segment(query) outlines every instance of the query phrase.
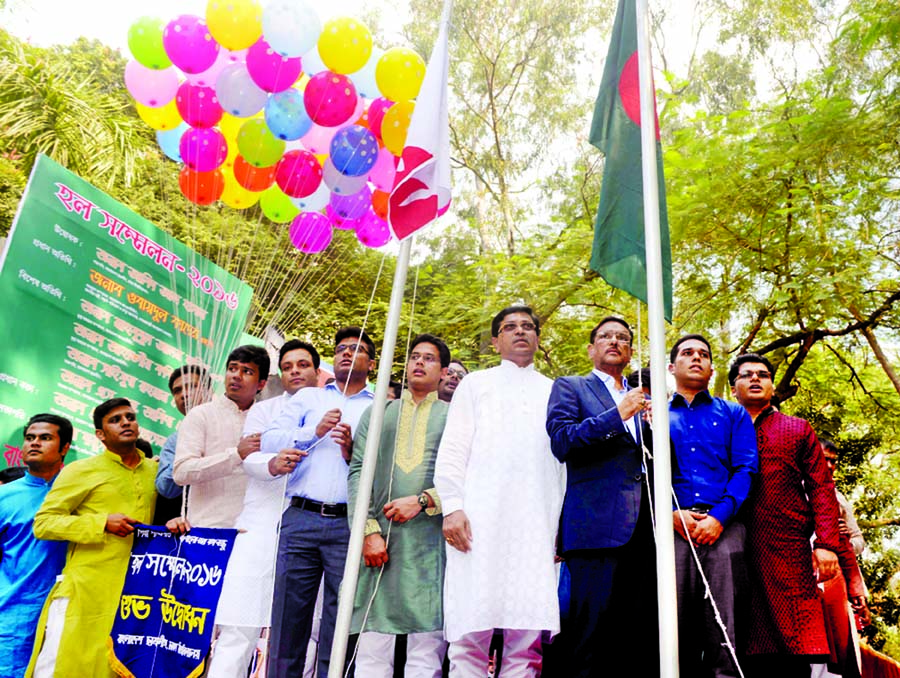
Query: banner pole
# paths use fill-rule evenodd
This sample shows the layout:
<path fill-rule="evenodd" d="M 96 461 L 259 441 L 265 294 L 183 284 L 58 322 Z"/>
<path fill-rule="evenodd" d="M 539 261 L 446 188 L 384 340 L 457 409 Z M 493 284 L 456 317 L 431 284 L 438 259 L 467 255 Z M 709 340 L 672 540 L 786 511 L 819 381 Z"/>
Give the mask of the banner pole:
<path fill-rule="evenodd" d="M 659 211 L 655 98 L 653 83 L 649 37 L 647 29 L 647 0 L 636 0 L 636 21 L 640 92 L 642 167 L 649 326 L 654 463 L 654 501 L 656 527 L 660 678 L 678 678 L 678 660 L 677 600 L 674 549 L 671 492 L 671 469 L 666 371 L 667 364 L 665 338 L 664 298 Z"/>
<path fill-rule="evenodd" d="M 401 241 L 383 340 L 376 383 L 374 400 L 372 405 L 363 462 L 360 474 L 357 496 L 354 506 L 351 533 L 340 592 L 328 674 L 328 678 L 343 678 L 350 627 L 358 580 L 365 530 L 383 424 L 384 414 L 399 325 L 410 255 L 412 236 Z"/>

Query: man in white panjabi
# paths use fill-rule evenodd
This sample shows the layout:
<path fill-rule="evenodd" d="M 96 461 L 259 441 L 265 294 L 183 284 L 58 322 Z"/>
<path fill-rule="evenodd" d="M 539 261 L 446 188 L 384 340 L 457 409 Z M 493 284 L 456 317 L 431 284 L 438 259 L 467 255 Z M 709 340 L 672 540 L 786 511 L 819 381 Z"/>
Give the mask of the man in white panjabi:
<path fill-rule="evenodd" d="M 282 479 L 261 479 L 254 477 L 248 479 L 243 508 L 234 526 L 240 530 L 226 572 L 215 620 L 219 631 L 207 678 L 245 678 L 262 630 L 270 626 L 279 519 L 284 507 L 284 483 Z M 289 340 L 279 349 L 278 360 L 284 394 L 255 403 L 248 411 L 242 436 L 260 435 L 276 419 L 289 399 L 301 389 L 318 385 L 320 357 L 313 345 L 297 340 Z"/>
<path fill-rule="evenodd" d="M 552 381 L 534 370 L 533 359 L 538 346 L 539 321 L 527 306 L 511 306 L 498 313 L 492 321 L 492 343 L 503 360 L 499 366 L 471 374 L 459 385 L 451 403 L 436 462 L 434 484 L 443 504 L 447 560 L 444 589 L 444 635 L 449 642 L 450 674 L 455 678 L 482 677 L 486 674 L 490 641 L 495 629 L 502 629 L 504 641 L 502 675 L 506 678 L 539 677 L 542 663 L 542 632 L 558 633 L 560 627 L 556 568 L 554 564 L 555 543 L 565 484 L 565 468 L 553 457 L 544 425 Z"/>

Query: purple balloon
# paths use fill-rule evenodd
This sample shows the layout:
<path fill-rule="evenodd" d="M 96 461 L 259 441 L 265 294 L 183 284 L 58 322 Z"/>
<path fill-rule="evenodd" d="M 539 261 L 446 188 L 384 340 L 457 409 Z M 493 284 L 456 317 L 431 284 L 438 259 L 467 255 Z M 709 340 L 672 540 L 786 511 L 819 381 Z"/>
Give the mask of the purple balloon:
<path fill-rule="evenodd" d="M 186 73 L 193 74 L 199 74 L 210 68 L 215 63 L 220 47 L 209 32 L 206 22 L 200 17 L 192 15 L 181 15 L 172 20 L 165 28 L 163 32 L 163 45 L 166 53 L 174 65 Z"/>
<path fill-rule="evenodd" d="M 131 61 L 126 65 L 124 77 L 126 88 L 134 99 L 143 105 L 156 108 L 166 105 L 174 98 L 178 88 L 178 76 L 176 70 L 171 67 L 160 70 L 148 68 L 136 61 Z"/>
<path fill-rule="evenodd" d="M 233 63 L 223 69 L 216 81 L 216 91 L 220 104 L 224 110 L 236 117 L 247 118 L 262 110 L 267 100 L 267 94 L 255 84 L 246 69 L 246 65 L 242 63 Z"/>
<path fill-rule="evenodd" d="M 333 193 L 349 196 L 359 192 L 366 184 L 366 176 L 353 177 L 349 177 L 338 172 L 330 158 L 326 158 L 323 168 L 323 181 Z"/>
<path fill-rule="evenodd" d="M 366 185 L 361 190 L 354 194 L 350 195 L 345 195 L 333 193 L 328 204 L 332 209 L 341 219 L 348 220 L 354 220 L 364 216 L 371 204 L 371 191 Z"/>
<path fill-rule="evenodd" d="M 336 213 L 329 204 L 325 209 L 325 214 L 334 228 L 345 230 L 355 230 L 358 221 L 345 219 Z"/>
<path fill-rule="evenodd" d="M 228 150 L 227 143 L 223 135 L 217 128 L 199 128 L 186 131 L 181 138 L 179 146 L 181 157 L 186 166 L 197 172 L 207 172 L 216 169 L 224 163 Z"/>
<path fill-rule="evenodd" d="M 176 97 L 176 105 L 184 121 L 193 127 L 202 128 L 207 128 L 215 126 L 223 116 L 223 110 L 219 103 L 215 92 L 212 88 L 196 85 L 186 81 L 179 88 Z"/>
<path fill-rule="evenodd" d="M 262 89 L 271 93 L 287 90 L 294 84 L 302 72 L 301 59 L 297 57 L 287 57 L 278 53 L 266 42 L 264 38 L 260 38 L 247 52 L 246 63 L 248 71 L 254 82 Z"/>
<path fill-rule="evenodd" d="M 187 75 L 187 80 L 193 84 L 208 87 L 215 87 L 217 79 L 219 75 L 225 67 L 234 64 L 243 64 L 246 59 L 246 54 L 247 50 L 231 51 L 224 48 L 220 48 L 215 63 L 201 73 Z"/>
<path fill-rule="evenodd" d="M 332 226 L 327 217 L 317 212 L 303 212 L 293 219 L 289 231 L 289 236 L 293 245 L 302 252 L 311 254 L 320 252 L 327 248 L 331 241 L 333 233 Z"/>
<path fill-rule="evenodd" d="M 356 229 L 356 234 L 359 241 L 368 248 L 378 248 L 387 244 L 391 239 L 391 233 L 387 223 L 370 210 L 359 220 Z"/>

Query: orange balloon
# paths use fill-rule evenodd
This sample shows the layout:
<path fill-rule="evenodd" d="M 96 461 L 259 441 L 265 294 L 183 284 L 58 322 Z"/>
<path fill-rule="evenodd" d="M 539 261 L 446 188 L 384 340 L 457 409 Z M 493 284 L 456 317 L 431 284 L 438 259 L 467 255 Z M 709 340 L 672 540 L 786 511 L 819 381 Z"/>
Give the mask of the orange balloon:
<path fill-rule="evenodd" d="M 387 220 L 388 210 L 388 204 L 389 194 L 386 192 L 378 190 L 373 190 L 371 197 L 371 202 L 373 210 L 382 220 Z"/>
<path fill-rule="evenodd" d="M 256 167 L 247 162 L 241 155 L 237 155 L 234 161 L 234 166 L 233 170 L 235 178 L 242 187 L 250 191 L 259 192 L 269 188 L 275 182 L 276 165 L 265 167 Z"/>
<path fill-rule="evenodd" d="M 207 172 L 197 172 L 185 166 L 179 173 L 179 186 L 184 196 L 193 203 L 200 205 L 210 205 L 221 197 L 225 184 L 222 172 L 218 169 Z"/>

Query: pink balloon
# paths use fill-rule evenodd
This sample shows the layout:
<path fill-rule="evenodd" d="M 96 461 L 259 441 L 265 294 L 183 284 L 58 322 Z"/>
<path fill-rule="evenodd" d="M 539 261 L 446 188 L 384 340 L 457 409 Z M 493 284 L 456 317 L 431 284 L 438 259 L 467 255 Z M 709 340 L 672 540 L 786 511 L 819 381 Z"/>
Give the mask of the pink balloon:
<path fill-rule="evenodd" d="M 337 228 L 343 230 L 355 230 L 358 224 L 357 220 L 344 219 L 334 211 L 330 204 L 325 208 L 325 214 L 334 228 Z"/>
<path fill-rule="evenodd" d="M 278 53 L 266 42 L 264 38 L 260 38 L 256 43 L 249 48 L 246 60 L 247 68 L 253 81 L 262 89 L 271 93 L 287 90 L 294 84 L 302 72 L 301 59 L 297 57 L 286 57 Z"/>
<path fill-rule="evenodd" d="M 193 74 L 187 74 L 187 81 L 193 84 L 208 87 L 215 87 L 216 82 L 219 75 L 225 67 L 234 64 L 240 64 L 245 62 L 247 50 L 231 51 L 224 48 L 220 48 L 215 62 L 207 69 L 201 73 Z"/>
<path fill-rule="evenodd" d="M 375 163 L 369 173 L 368 178 L 380 191 L 391 192 L 396 172 L 396 163 L 395 156 L 386 148 L 381 148 Z"/>
<path fill-rule="evenodd" d="M 317 212 L 303 212 L 293 219 L 289 230 L 289 234 L 292 244 L 300 251 L 306 253 L 318 253 L 327 248 L 331 241 L 333 234 L 332 226 L 327 217 Z"/>
<path fill-rule="evenodd" d="M 375 135 L 377 139 L 382 140 L 381 129 L 384 116 L 386 112 L 395 102 L 383 97 L 373 99 L 369 106 L 367 117 L 369 129 Z"/>
<path fill-rule="evenodd" d="M 193 74 L 201 73 L 209 68 L 215 63 L 219 49 L 219 45 L 212 37 L 204 20 L 198 16 L 190 15 L 181 15 L 172 20 L 165 28 L 163 32 L 163 45 L 166 53 L 174 65 L 186 73 Z"/>
<path fill-rule="evenodd" d="M 387 223 L 370 210 L 360 219 L 356 228 L 356 234 L 359 241 L 367 247 L 374 248 L 378 248 L 387 244 L 391 239 L 391 233 Z"/>
<path fill-rule="evenodd" d="M 226 140 L 220 131 L 214 128 L 188 129 L 182 136 L 179 145 L 181 157 L 186 166 L 197 172 L 206 172 L 214 170 L 223 164 L 227 156 L 228 149 Z"/>
<path fill-rule="evenodd" d="M 276 166 L 275 181 L 285 194 L 293 198 L 302 198 L 313 194 L 318 188 L 322 180 L 322 168 L 314 155 L 308 151 L 300 150 L 286 152 Z"/>
<path fill-rule="evenodd" d="M 219 103 L 214 89 L 185 81 L 178 89 L 176 97 L 176 105 L 184 121 L 193 127 L 202 128 L 207 128 L 215 126 L 223 116 L 223 110 Z"/>
<path fill-rule="evenodd" d="M 145 106 L 154 107 L 160 107 L 166 105 L 174 98 L 178 88 L 178 76 L 175 68 L 170 67 L 162 70 L 150 69 L 135 61 L 131 61 L 126 65 L 124 77 L 126 88 L 134 99 Z"/>
<path fill-rule="evenodd" d="M 329 154 L 331 142 L 339 127 L 323 127 L 314 124 L 310 130 L 300 140 L 305 148 L 316 154 Z"/>
<path fill-rule="evenodd" d="M 353 83 L 347 76 L 334 73 L 326 70 L 312 76 L 306 87 L 304 94 L 304 103 L 308 114 L 314 123 L 326 127 L 332 127 L 340 125 L 350 120 L 357 105 L 358 97 Z"/>

